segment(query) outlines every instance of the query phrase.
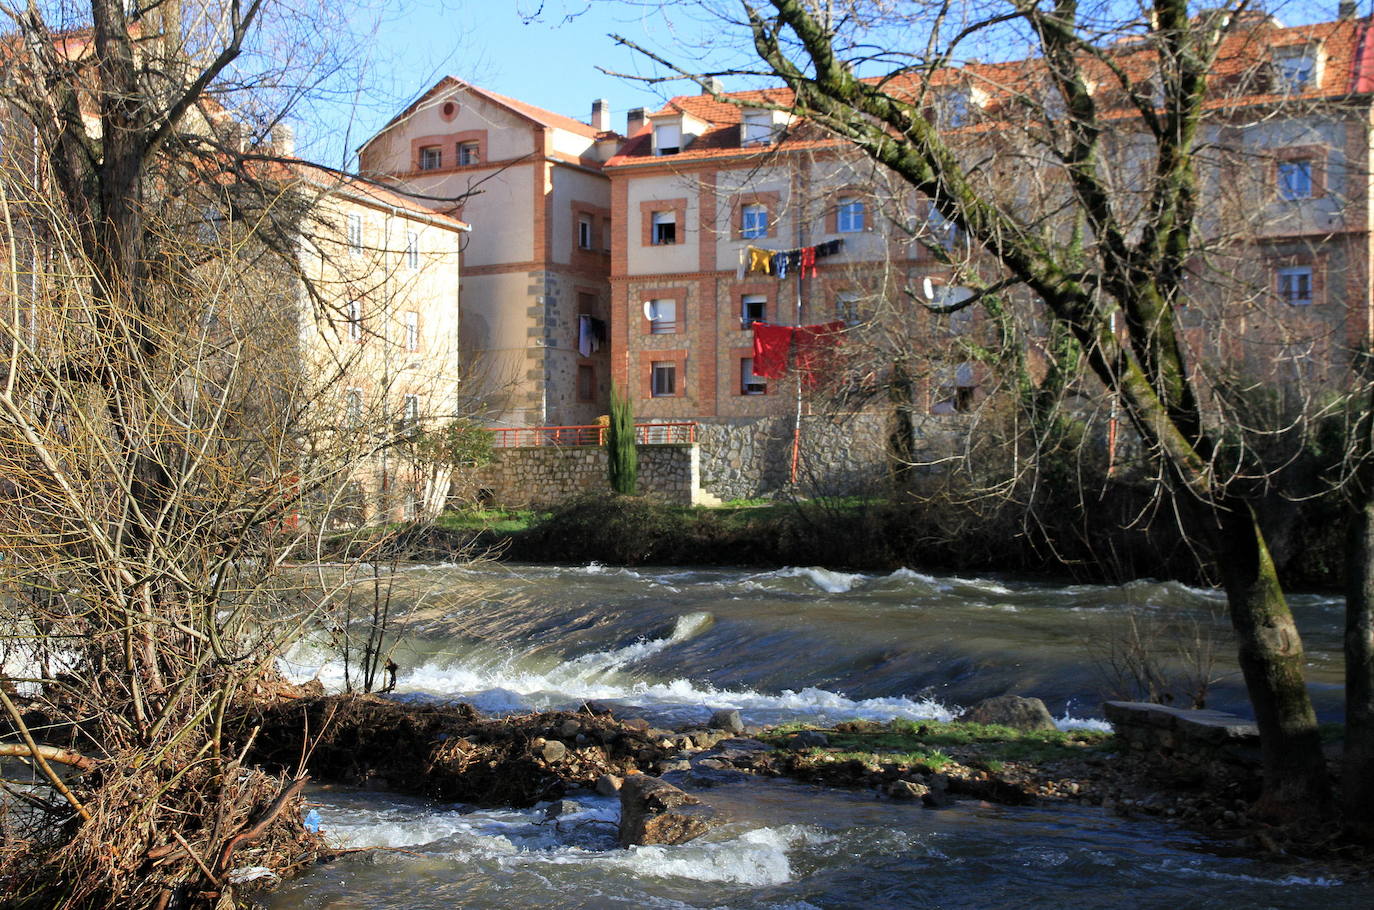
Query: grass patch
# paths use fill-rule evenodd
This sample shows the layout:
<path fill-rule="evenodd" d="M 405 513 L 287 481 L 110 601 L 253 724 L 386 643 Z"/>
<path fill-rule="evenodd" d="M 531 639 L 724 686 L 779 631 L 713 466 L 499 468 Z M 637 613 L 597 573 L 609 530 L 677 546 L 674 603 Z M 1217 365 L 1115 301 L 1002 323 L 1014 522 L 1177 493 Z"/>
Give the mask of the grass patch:
<path fill-rule="evenodd" d="M 1021 731 L 1002 726 L 965 723 L 920 722 L 898 719 L 885 724 L 871 721 L 850 721 L 822 730 L 829 739 L 831 756 L 837 760 L 854 759 L 879 763 L 924 764 L 936 769 L 952 760 L 947 751 L 956 751 L 964 762 L 993 772 L 1003 770 L 1007 762 L 1026 762 L 1040 764 L 1071 758 L 1081 758 L 1088 751 L 1107 751 L 1113 748 L 1111 733 L 1090 730 L 1052 731 Z M 819 729 L 802 724 L 795 723 L 778 726 L 760 738 L 781 748 L 790 736 L 805 729 Z"/>
<path fill-rule="evenodd" d="M 538 518 L 537 513 L 531 510 L 471 509 L 465 510 L 444 512 L 434 519 L 435 526 L 445 530 L 459 532 L 470 532 L 493 531 L 505 533 L 513 533 L 523 531 L 530 527 Z"/>

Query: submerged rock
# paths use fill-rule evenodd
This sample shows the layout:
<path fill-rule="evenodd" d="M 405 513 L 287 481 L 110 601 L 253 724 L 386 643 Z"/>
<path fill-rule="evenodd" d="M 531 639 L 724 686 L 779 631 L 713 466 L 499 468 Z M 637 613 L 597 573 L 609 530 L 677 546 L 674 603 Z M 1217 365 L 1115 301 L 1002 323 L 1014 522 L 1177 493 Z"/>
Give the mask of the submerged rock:
<path fill-rule="evenodd" d="M 956 719 L 961 722 L 1004 726 L 1019 730 L 1056 730 L 1057 726 L 1045 705 L 1040 699 L 1008 695 L 985 699 L 973 705 Z"/>
<path fill-rule="evenodd" d="M 720 824 L 721 820 L 715 811 L 694 796 L 660 779 L 640 774 L 628 777 L 620 787 L 621 812 L 619 839 L 621 846 L 656 844 L 679 844 L 695 839 Z"/>

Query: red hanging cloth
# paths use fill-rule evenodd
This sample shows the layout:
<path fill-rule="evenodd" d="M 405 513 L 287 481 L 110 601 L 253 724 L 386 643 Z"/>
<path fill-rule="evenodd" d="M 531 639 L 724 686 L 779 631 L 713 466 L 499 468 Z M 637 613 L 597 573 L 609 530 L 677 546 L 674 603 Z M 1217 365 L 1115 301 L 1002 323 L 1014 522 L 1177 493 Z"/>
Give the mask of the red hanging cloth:
<path fill-rule="evenodd" d="M 814 386 L 824 377 L 831 352 L 842 342 L 847 323 L 840 321 L 833 321 L 829 323 L 799 327 L 795 331 L 796 357 L 796 366 L 809 388 Z"/>
<path fill-rule="evenodd" d="M 795 330 L 790 327 L 771 325 L 755 321 L 753 325 L 753 375 L 769 379 L 779 379 L 787 372 L 789 355 Z"/>

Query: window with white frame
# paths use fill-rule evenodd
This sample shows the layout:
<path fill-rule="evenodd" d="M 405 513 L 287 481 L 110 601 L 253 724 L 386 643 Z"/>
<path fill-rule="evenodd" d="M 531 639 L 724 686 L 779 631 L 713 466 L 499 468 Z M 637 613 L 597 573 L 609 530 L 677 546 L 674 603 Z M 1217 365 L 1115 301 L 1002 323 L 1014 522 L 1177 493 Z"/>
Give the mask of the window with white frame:
<path fill-rule="evenodd" d="M 843 197 L 838 200 L 836 215 L 836 230 L 841 233 L 860 232 L 865 229 L 865 214 L 863 201 L 855 197 Z"/>
<path fill-rule="evenodd" d="M 836 318 L 850 326 L 858 325 L 862 321 L 860 311 L 860 296 L 857 292 L 849 291 L 842 291 L 837 294 L 836 301 Z"/>
<path fill-rule="evenodd" d="M 1305 44 L 1274 49 L 1272 58 L 1275 83 L 1275 88 L 1281 92 L 1302 92 L 1315 88 L 1319 75 L 1319 54 L 1317 46 Z"/>
<path fill-rule="evenodd" d="M 458 162 L 458 166 L 471 166 L 480 163 L 480 146 L 478 142 L 474 141 L 458 143 L 456 150 Z"/>
<path fill-rule="evenodd" d="M 677 234 L 676 213 L 672 210 L 653 212 L 651 216 L 651 242 L 655 245 L 669 245 L 677 243 Z"/>
<path fill-rule="evenodd" d="M 413 231 L 407 231 L 406 238 L 405 258 L 407 266 L 410 270 L 417 270 L 419 267 L 419 241 L 418 234 Z"/>
<path fill-rule="evenodd" d="M 747 329 L 755 322 L 766 322 L 766 314 L 767 296 L 762 294 L 746 294 L 741 297 L 741 327 Z"/>
<path fill-rule="evenodd" d="M 754 374 L 754 359 L 750 357 L 742 357 L 740 361 L 740 395 L 762 395 L 767 393 L 767 383 L 765 379 Z"/>
<path fill-rule="evenodd" d="M 1293 159 L 1278 162 L 1277 171 L 1278 194 L 1281 200 L 1290 201 L 1311 198 L 1313 194 L 1313 161 L 1309 159 Z"/>
<path fill-rule="evenodd" d="M 348 427 L 357 427 L 362 423 L 363 404 L 363 391 L 358 388 L 350 388 L 345 391 L 345 422 Z"/>
<path fill-rule="evenodd" d="M 656 155 L 671 155 L 676 154 L 680 151 L 681 143 L 681 126 L 677 123 L 661 123 L 654 126 L 654 150 Z"/>
<path fill-rule="evenodd" d="M 355 299 L 347 301 L 346 308 L 347 329 L 349 340 L 361 342 L 363 337 L 362 310 L 360 301 Z"/>
<path fill-rule="evenodd" d="M 402 425 L 406 428 L 413 428 L 418 426 L 420 413 L 420 409 L 419 396 L 415 394 L 406 394 L 403 399 L 403 404 L 401 418 Z"/>
<path fill-rule="evenodd" d="M 347 216 L 347 242 L 350 252 L 356 254 L 362 252 L 363 240 L 363 220 L 360 214 L 353 213 Z"/>
<path fill-rule="evenodd" d="M 417 352 L 419 348 L 419 315 L 417 311 L 405 311 L 404 316 L 404 342 L 405 350 L 409 352 Z"/>
<path fill-rule="evenodd" d="M 1313 268 L 1309 266 L 1293 266 L 1276 269 L 1277 291 L 1279 299 L 1286 304 L 1297 306 L 1311 305 L 1314 300 Z"/>
<path fill-rule="evenodd" d="M 427 146 L 419 148 L 419 159 L 418 164 L 419 170 L 436 170 L 442 168 L 442 147 L 437 146 Z"/>
<path fill-rule="evenodd" d="M 767 206 L 760 204 L 746 204 L 741 209 L 741 215 L 740 236 L 745 239 L 756 239 L 766 237 L 768 233 L 768 211 Z"/>
<path fill-rule="evenodd" d="M 578 215 L 577 229 L 578 247 L 583 250 L 591 250 L 594 245 L 594 239 L 593 220 L 590 215 Z"/>
<path fill-rule="evenodd" d="M 741 145 L 767 144 L 772 141 L 774 131 L 773 112 L 765 110 L 758 111 L 745 111 L 742 116 L 741 123 Z"/>
<path fill-rule="evenodd" d="M 677 378 L 677 365 L 673 362 L 652 362 L 651 367 L 651 396 L 656 397 L 671 397 L 676 395 Z"/>
<path fill-rule="evenodd" d="M 677 332 L 677 301 L 673 299 L 655 299 L 647 302 L 645 308 L 645 314 L 649 321 L 651 334 L 672 334 Z"/>

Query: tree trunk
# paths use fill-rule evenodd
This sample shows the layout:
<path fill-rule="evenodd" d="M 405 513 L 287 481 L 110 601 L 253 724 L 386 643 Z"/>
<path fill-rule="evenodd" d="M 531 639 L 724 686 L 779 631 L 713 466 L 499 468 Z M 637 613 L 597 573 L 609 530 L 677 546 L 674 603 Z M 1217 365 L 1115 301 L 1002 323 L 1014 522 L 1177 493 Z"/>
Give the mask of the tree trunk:
<path fill-rule="evenodd" d="M 1345 739 L 1342 776 L 1342 806 L 1347 827 L 1363 839 L 1374 839 L 1374 758 L 1374 492 L 1363 486 L 1347 534 L 1345 561 L 1347 603 L 1344 645 L 1345 667 Z"/>
<path fill-rule="evenodd" d="M 1330 780 L 1303 672 L 1305 659 L 1302 643 L 1277 577 L 1277 572 L 1250 505 L 1231 499 L 1216 531 L 1217 553 L 1239 652 L 1239 661 L 1260 733 L 1265 788 L 1257 810 L 1278 822 L 1320 817 L 1331 813 Z"/>

